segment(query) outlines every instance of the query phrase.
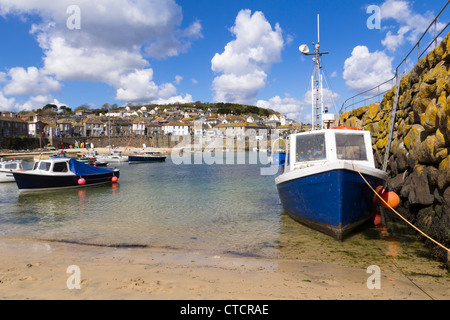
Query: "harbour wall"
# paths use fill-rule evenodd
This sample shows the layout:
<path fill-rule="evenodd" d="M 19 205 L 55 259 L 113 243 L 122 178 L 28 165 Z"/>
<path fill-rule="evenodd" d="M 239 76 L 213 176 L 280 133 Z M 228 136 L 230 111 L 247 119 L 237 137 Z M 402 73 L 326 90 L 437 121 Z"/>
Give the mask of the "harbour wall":
<path fill-rule="evenodd" d="M 446 247 L 450 248 L 450 33 L 440 44 L 417 64 L 410 73 L 401 80 L 396 116 L 394 123 L 387 168 L 389 175 L 389 187 L 400 196 L 401 204 L 397 211 L 421 230 Z M 371 131 L 373 139 L 373 150 L 377 164 L 380 168 L 387 148 L 390 125 L 396 91 L 396 86 L 385 94 L 381 103 L 376 103 L 342 114 L 340 120 L 342 125 L 367 129 Z M 448 253 L 430 241 L 433 253 L 437 258 L 446 261 Z"/>

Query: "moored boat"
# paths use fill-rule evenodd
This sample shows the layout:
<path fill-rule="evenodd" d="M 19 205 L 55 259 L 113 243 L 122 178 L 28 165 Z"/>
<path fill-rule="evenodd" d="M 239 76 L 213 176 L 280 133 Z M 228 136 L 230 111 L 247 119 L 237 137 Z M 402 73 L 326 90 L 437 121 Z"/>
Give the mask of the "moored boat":
<path fill-rule="evenodd" d="M 293 219 L 341 240 L 354 229 L 371 218 L 375 209 L 374 194 L 370 187 L 374 189 L 378 186 L 383 186 L 387 178 L 387 173 L 375 168 L 371 144 L 371 137 L 370 132 L 366 131 L 339 129 L 326 129 L 291 135 L 289 139 L 290 147 L 283 173 L 275 179 L 279 195 L 283 208 Z M 369 185 L 364 180 L 361 175 L 365 178 Z"/>
<path fill-rule="evenodd" d="M 302 54 L 314 56 L 316 73 L 312 80 L 314 85 L 312 97 L 312 116 L 311 131 L 307 132 L 292 134 L 287 138 L 288 144 L 287 153 L 283 173 L 275 179 L 279 196 L 284 210 L 294 219 L 302 223 L 332 236 L 338 240 L 342 239 L 357 227 L 370 219 L 375 211 L 374 190 L 379 186 L 384 186 L 387 179 L 387 173 L 375 167 L 374 157 L 372 152 L 371 133 L 357 128 L 333 127 L 336 122 L 336 117 L 328 113 L 323 104 L 323 94 L 320 58 L 324 53 L 320 52 L 320 41 L 314 44 L 315 52 L 310 54 L 308 46 L 303 45 L 299 48 Z"/>
<path fill-rule="evenodd" d="M 14 171 L 23 171 L 24 169 L 23 170 L 22 160 L 11 160 L 5 161 L 1 160 L 0 163 L 0 183 L 4 183 L 15 182 L 15 180 L 13 174 Z"/>
<path fill-rule="evenodd" d="M 120 170 L 113 168 L 104 168 L 96 167 L 83 163 L 71 158 L 55 157 L 57 158 L 43 159 L 35 162 L 31 170 L 13 172 L 15 180 L 20 191 L 36 191 L 51 190 L 65 188 L 72 188 L 117 182 L 120 175 Z"/>
<path fill-rule="evenodd" d="M 129 157 L 124 155 L 119 151 L 113 151 L 109 154 L 101 155 L 97 155 L 97 160 L 107 163 L 118 163 L 129 162 Z"/>
<path fill-rule="evenodd" d="M 141 153 L 137 154 L 130 155 L 128 158 L 130 163 L 153 162 L 163 162 L 166 160 L 167 156 L 164 152 L 158 151 L 142 151 Z"/>

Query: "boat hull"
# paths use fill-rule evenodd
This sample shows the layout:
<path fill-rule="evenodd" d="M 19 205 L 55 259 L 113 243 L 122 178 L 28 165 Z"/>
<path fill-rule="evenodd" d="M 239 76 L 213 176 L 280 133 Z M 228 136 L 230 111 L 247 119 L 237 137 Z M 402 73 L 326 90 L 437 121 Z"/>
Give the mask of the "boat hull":
<path fill-rule="evenodd" d="M 79 177 L 75 175 L 50 175 L 36 174 L 24 172 L 14 172 L 14 177 L 20 191 L 39 191 L 59 189 L 83 187 L 107 183 L 111 183 L 114 176 L 119 178 L 120 172 L 116 170 L 110 172 L 94 174 L 84 175 L 82 176 L 86 183 L 82 185 L 78 183 Z"/>
<path fill-rule="evenodd" d="M 15 182 L 15 180 L 12 172 L 10 171 L 0 171 L 0 183 L 8 183 Z"/>
<path fill-rule="evenodd" d="M 306 176 L 287 180 L 277 184 L 278 193 L 284 210 L 295 220 L 310 227 L 332 236 L 340 241 L 353 230 L 371 218 L 376 208 L 373 199 L 374 193 L 361 177 L 358 172 L 346 169 L 335 169 Z M 384 177 L 365 174 L 363 176 L 373 188 L 384 184 Z"/>
<path fill-rule="evenodd" d="M 166 158 L 165 156 L 129 156 L 129 161 L 130 163 L 149 162 L 163 162 L 167 159 Z"/>

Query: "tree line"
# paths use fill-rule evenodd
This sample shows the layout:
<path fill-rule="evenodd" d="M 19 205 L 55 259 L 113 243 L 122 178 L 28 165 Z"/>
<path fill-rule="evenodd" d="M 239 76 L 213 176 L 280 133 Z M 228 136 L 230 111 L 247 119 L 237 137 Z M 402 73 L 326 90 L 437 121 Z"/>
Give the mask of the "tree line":
<path fill-rule="evenodd" d="M 206 111 L 209 109 L 216 109 L 216 113 L 220 114 L 247 115 L 265 116 L 266 117 L 276 113 L 274 110 L 257 107 L 255 106 L 232 103 L 203 103 L 198 101 L 194 103 L 177 104 L 159 105 L 153 104 L 130 106 L 130 108 L 140 108 L 144 106 L 150 109 L 157 107 L 160 109 L 169 108 L 176 106 L 180 107 L 182 110 L 187 109 L 192 109 L 194 108 Z M 59 107 L 54 104 L 48 104 L 43 107 L 33 111 L 42 116 L 48 116 L 65 115 L 70 116 L 81 110 L 88 110 L 96 115 L 102 114 L 122 108 L 115 104 L 104 103 L 101 108 L 92 108 L 88 105 L 85 104 L 81 105 L 74 110 L 64 105 Z"/>

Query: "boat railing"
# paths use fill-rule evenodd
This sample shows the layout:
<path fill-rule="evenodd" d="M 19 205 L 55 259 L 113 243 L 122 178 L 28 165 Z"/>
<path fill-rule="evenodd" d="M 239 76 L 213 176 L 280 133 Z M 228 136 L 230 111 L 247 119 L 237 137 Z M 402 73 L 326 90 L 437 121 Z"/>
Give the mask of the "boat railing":
<path fill-rule="evenodd" d="M 408 68 L 412 65 L 414 65 L 419 62 L 424 55 L 427 54 L 434 44 L 434 48 L 438 48 L 438 41 L 442 34 L 447 30 L 450 25 L 450 21 L 442 22 L 444 12 L 448 13 L 450 10 L 447 10 L 450 3 L 450 0 L 444 5 L 444 6 L 409 52 L 398 65 L 395 70 L 392 78 L 372 88 L 359 93 L 345 100 L 339 113 L 342 114 L 360 107 L 369 105 L 376 102 L 380 103 L 383 96 L 394 87 L 396 83 L 400 83 L 398 77 L 401 77 L 408 72 Z M 429 33 L 434 31 L 434 35 L 431 41 L 425 40 L 425 36 Z M 415 54 L 417 51 L 417 59 Z"/>

